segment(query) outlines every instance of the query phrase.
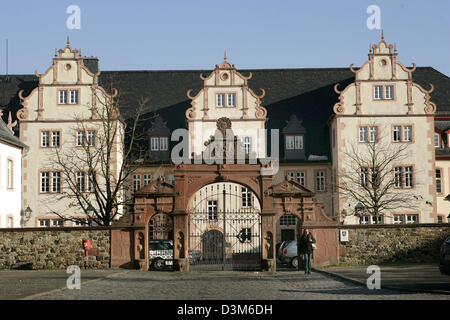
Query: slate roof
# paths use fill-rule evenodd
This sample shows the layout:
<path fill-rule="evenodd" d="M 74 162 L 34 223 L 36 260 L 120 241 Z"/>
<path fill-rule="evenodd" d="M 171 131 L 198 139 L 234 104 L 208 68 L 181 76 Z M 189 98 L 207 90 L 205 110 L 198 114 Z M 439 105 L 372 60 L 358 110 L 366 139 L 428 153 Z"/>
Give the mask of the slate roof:
<path fill-rule="evenodd" d="M 267 92 L 261 104 L 266 107 L 268 112 L 268 121 L 266 127 L 280 129 L 284 128 L 291 115 L 295 114 L 302 123 L 307 133 L 305 138 L 306 154 L 323 155 L 330 157 L 330 147 L 328 121 L 333 114 L 332 108 L 338 100 L 338 95 L 334 92 L 333 88 L 336 83 L 340 83 L 340 90 L 354 81 L 354 74 L 347 68 L 306 68 L 302 69 L 237 69 L 240 73 L 247 75 L 252 71 L 253 77 L 249 81 L 249 86 L 259 95 L 261 87 Z M 121 113 L 124 118 L 132 117 L 136 105 L 140 97 L 149 97 L 149 102 L 145 109 L 147 113 L 157 112 L 164 120 L 171 130 L 178 128 L 186 128 L 185 110 L 191 106 L 186 95 L 187 90 L 192 89 L 194 95 L 202 88 L 203 82 L 200 78 L 200 74 L 209 75 L 213 69 L 205 70 L 134 71 L 103 71 L 100 76 L 100 82 L 105 88 L 111 80 L 121 92 Z M 431 82 L 436 89 L 431 94 L 431 99 L 437 106 L 436 114 L 441 116 L 450 115 L 450 78 L 430 67 L 418 67 L 413 74 L 413 81 L 428 89 Z M 19 107 L 18 90 L 25 89 L 24 96 L 28 95 L 37 84 L 37 78 L 33 75 L 9 75 L 9 81 L 5 81 L 5 76 L 0 76 L 0 107 L 4 106 L 6 110 L 12 110 L 14 116 Z M 144 126 L 148 129 L 151 123 L 150 119 Z"/>
<path fill-rule="evenodd" d="M 15 136 L 14 136 L 8 128 L 5 122 L 0 118 L 0 142 L 4 142 L 8 143 L 20 148 L 26 148 L 27 146 L 22 142 Z"/>

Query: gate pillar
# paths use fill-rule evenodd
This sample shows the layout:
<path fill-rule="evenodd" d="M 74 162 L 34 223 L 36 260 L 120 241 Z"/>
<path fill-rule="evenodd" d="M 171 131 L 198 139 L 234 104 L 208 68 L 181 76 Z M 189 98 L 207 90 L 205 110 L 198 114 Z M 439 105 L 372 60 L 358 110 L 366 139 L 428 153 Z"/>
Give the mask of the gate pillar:
<path fill-rule="evenodd" d="M 182 210 L 177 212 L 173 212 L 174 230 L 174 266 L 177 271 L 189 271 L 188 241 L 189 237 L 188 232 L 188 214 Z"/>
<path fill-rule="evenodd" d="M 261 241 L 262 245 L 262 271 L 276 272 L 276 252 L 275 238 L 276 232 L 275 217 L 275 213 L 266 212 L 266 213 L 261 214 L 261 229 L 262 237 Z"/>

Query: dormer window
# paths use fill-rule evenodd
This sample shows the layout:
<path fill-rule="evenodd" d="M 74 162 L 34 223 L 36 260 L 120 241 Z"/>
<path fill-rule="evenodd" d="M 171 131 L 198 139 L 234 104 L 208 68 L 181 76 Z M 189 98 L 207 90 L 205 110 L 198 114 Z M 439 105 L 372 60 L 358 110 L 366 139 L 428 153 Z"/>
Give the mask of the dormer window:
<path fill-rule="evenodd" d="M 287 135 L 286 138 L 286 149 L 289 150 L 299 150 L 303 149 L 304 144 L 303 143 L 303 135 Z"/>
<path fill-rule="evenodd" d="M 218 93 L 216 96 L 217 107 L 235 107 L 236 105 L 236 94 L 234 93 Z"/>
<path fill-rule="evenodd" d="M 434 144 L 435 148 L 440 148 L 440 135 L 439 133 L 435 133 L 434 136 Z"/>
<path fill-rule="evenodd" d="M 150 142 L 151 144 L 150 149 L 151 147 L 151 151 L 167 151 L 168 149 L 168 137 L 151 137 Z"/>

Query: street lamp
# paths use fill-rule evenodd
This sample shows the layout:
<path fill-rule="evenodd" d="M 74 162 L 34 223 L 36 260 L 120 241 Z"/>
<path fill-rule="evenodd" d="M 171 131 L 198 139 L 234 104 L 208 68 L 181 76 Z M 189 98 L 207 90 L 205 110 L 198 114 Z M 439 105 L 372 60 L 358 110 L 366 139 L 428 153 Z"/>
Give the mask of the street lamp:
<path fill-rule="evenodd" d="M 30 207 L 28 205 L 24 212 L 25 213 L 24 217 L 25 215 L 25 222 L 28 222 L 30 220 L 32 211 Z"/>

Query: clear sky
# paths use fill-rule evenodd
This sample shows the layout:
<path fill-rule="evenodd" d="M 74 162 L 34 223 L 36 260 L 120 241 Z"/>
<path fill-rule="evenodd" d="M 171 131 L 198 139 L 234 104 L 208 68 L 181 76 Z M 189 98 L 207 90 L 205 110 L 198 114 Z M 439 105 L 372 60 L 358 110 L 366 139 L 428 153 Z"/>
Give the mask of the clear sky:
<path fill-rule="evenodd" d="M 431 66 L 450 77 L 450 0 L 419 1 L 415 0 L 394 1 L 356 0 L 327 1 L 273 0 L 175 0 L 155 1 L 51 0 L 28 1 L 22 0 L 8 1 L 2 0 L 0 10 L 0 74 L 6 73 L 5 40 L 9 41 L 9 74 L 29 74 L 37 70 L 42 73 L 50 66 L 55 48 L 63 48 L 69 35 L 73 47 L 82 49 L 82 54 L 100 57 L 100 70 L 150 70 L 213 69 L 215 64 L 221 63 L 225 49 L 229 59 L 238 69 L 261 68 L 296 68 L 347 67 L 352 63 L 359 66 L 366 61 L 370 43 L 378 43 L 381 31 L 368 29 L 366 22 L 370 15 L 366 11 L 369 5 L 378 5 L 381 10 L 381 27 L 384 31 L 386 41 L 397 44 L 400 61 L 409 67 L 414 62 L 419 66 Z M 65 24 L 70 15 L 66 11 L 70 5 L 78 5 L 81 11 L 81 29 L 69 30 Z"/>

